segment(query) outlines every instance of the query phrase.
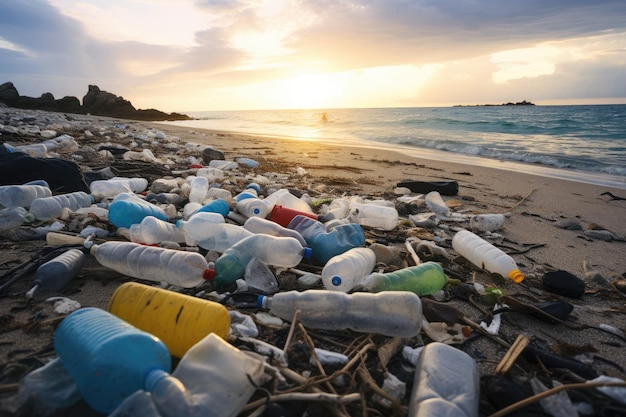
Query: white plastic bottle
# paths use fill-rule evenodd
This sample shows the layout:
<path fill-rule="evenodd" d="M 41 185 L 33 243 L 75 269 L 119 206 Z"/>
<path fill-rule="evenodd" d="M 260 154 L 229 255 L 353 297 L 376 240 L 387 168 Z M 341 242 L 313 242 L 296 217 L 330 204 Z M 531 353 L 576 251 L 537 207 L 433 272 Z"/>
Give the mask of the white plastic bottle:
<path fill-rule="evenodd" d="M 148 244 L 157 244 L 166 241 L 170 241 L 180 243 L 184 243 L 186 240 L 183 231 L 174 224 L 164 221 L 153 216 L 146 216 L 141 222 L 130 226 L 130 239 L 132 242 Z"/>
<path fill-rule="evenodd" d="M 358 203 L 354 202 L 350 204 L 350 212 L 349 219 L 353 222 L 361 225 L 375 228 L 379 228 L 383 230 L 393 230 L 397 225 L 399 219 L 397 210 L 393 207 L 369 203 Z"/>
<path fill-rule="evenodd" d="M 240 200 L 236 204 L 236 208 L 239 213 L 249 218 L 254 217 L 266 218 L 268 214 L 268 208 L 264 201 L 258 198 L 245 198 Z"/>
<path fill-rule="evenodd" d="M 256 234 L 265 234 L 280 237 L 292 237 L 298 240 L 302 246 L 307 246 L 307 243 L 300 233 L 295 230 L 284 227 L 277 223 L 265 218 L 257 217 L 249 217 L 242 227 Z"/>
<path fill-rule="evenodd" d="M 48 220 L 59 217 L 63 214 L 63 209 L 67 208 L 74 211 L 80 208 L 88 207 L 93 204 L 94 198 L 90 195 L 81 191 L 71 193 L 47 197 L 37 199 L 32 202 L 29 210 L 37 220 Z"/>
<path fill-rule="evenodd" d="M 114 177 L 107 180 L 97 180 L 90 183 L 90 191 L 94 198 L 99 199 L 114 197 L 121 193 L 136 193 L 144 191 L 147 187 L 148 181 L 143 178 L 132 178 Z"/>
<path fill-rule="evenodd" d="M 270 313 L 286 320 L 291 320 L 296 310 L 301 310 L 299 318 L 304 325 L 314 328 L 328 330 L 351 329 L 358 332 L 375 333 L 395 337 L 414 337 L 420 332 L 422 321 L 422 305 L 418 296 L 414 293 L 402 291 L 387 291 L 375 294 L 358 292 L 350 294 L 335 291 L 331 292 L 324 290 L 308 290 L 303 292 L 293 291 L 277 293 L 270 297 L 260 296 L 257 304 L 262 308 L 268 308 Z"/>
<path fill-rule="evenodd" d="M 90 252 L 100 264 L 130 277 L 138 278 L 156 282 L 165 282 L 187 288 L 192 288 L 204 282 L 204 274 L 208 266 L 206 259 L 200 254 L 195 252 L 181 251 L 137 244 L 132 242 L 110 241 L 90 247 Z"/>
<path fill-rule="evenodd" d="M 490 272 L 509 278 L 518 284 L 524 280 L 524 276 L 519 270 L 513 258 L 500 249 L 473 233 L 467 230 L 463 230 L 456 233 L 452 240 L 452 245 L 455 251 L 475 265 Z"/>
<path fill-rule="evenodd" d="M 322 270 L 322 282 L 327 290 L 332 290 L 346 292 L 350 291 L 356 284 L 361 279 L 371 273 L 376 263 L 376 255 L 371 249 L 363 247 L 357 247 L 335 256 L 330 259 L 324 266 Z"/>
<path fill-rule="evenodd" d="M 211 226 L 207 233 L 203 235 L 201 239 L 199 237 L 196 241 L 197 246 L 207 250 L 213 250 L 222 253 L 224 252 L 238 242 L 247 237 L 253 234 L 240 226 L 228 223 L 216 223 Z"/>
<path fill-rule="evenodd" d="M 50 188 L 45 186 L 25 184 L 26 185 L 13 185 L 5 186 L 0 188 L 0 205 L 8 208 L 25 207 L 29 207 L 34 200 L 38 198 L 48 197 L 52 195 Z"/>
<path fill-rule="evenodd" d="M 190 202 L 203 204 L 207 196 L 208 189 L 209 183 L 207 178 L 202 176 L 197 176 L 191 180 L 190 185 L 189 200 Z"/>

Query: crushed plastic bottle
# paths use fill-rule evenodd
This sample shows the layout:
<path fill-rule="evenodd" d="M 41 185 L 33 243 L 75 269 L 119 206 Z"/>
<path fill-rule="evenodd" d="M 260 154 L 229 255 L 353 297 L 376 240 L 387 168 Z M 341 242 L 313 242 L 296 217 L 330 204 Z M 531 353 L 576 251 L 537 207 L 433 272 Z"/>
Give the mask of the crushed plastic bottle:
<path fill-rule="evenodd" d="M 304 247 L 307 243 L 300 233 L 292 229 L 284 227 L 277 223 L 267 219 L 259 217 L 249 217 L 243 225 L 243 228 L 257 234 L 265 234 L 280 237 L 292 237 L 297 239 Z"/>

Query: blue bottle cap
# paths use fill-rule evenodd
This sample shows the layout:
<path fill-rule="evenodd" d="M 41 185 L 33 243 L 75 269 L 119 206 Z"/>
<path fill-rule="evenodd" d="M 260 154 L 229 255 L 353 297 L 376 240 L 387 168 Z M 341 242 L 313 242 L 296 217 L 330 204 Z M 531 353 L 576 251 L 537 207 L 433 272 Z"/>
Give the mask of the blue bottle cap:
<path fill-rule="evenodd" d="M 267 297 L 268 296 L 260 295 L 257 297 L 257 301 L 256 303 L 258 308 L 265 308 L 265 301 Z"/>
<path fill-rule="evenodd" d="M 310 258 L 312 255 L 312 249 L 308 247 L 304 247 L 303 250 L 303 258 L 306 259 Z"/>
<path fill-rule="evenodd" d="M 342 280 L 340 276 L 333 276 L 331 280 L 332 285 L 336 286 L 340 286 L 342 282 Z"/>

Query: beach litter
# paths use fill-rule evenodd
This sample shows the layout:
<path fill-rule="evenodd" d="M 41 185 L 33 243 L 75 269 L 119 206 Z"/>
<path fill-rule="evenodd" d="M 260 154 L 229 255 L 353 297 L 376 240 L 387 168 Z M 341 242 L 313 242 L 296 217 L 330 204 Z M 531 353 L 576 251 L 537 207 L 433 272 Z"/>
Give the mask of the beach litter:
<path fill-rule="evenodd" d="M 282 415 L 495 416 L 516 412 L 556 416 L 555 408 L 577 410 L 580 415 L 626 415 L 624 359 L 603 357 L 596 351 L 600 344 L 624 352 L 624 329 L 610 323 L 610 312 L 623 315 L 623 277 L 613 282 L 615 291 L 605 291 L 607 322 L 589 326 L 576 311 L 584 310 L 589 281 L 598 281 L 597 272 L 585 266 L 585 280 L 561 269 L 534 264 L 527 253 L 542 244 L 523 245 L 506 240 L 506 225 L 517 204 L 500 211 L 467 212 L 462 201 L 442 198 L 464 194 L 456 181 L 403 180 L 383 195 L 351 195 L 350 183 L 341 184 L 342 194 L 311 183 L 310 167 L 276 162 L 184 141 L 135 123 L 77 117 L 70 122 L 61 114 L 36 113 L 25 122 L 24 112 L 5 108 L 0 126 L 5 153 L 43 162 L 61 159 L 67 184 L 55 185 L 47 170 L 23 172 L 10 168 L 0 188 L 0 234 L 15 247 L 32 243 L 36 254 L 3 269 L 0 284 L 1 301 L 15 305 L 1 319 L 0 343 L 21 330 L 50 341 L 43 350 L 14 350 L 0 367 L 0 415 L 35 416 L 52 412 L 83 415 L 226 416 Z M 29 217 L 37 199 L 71 194 L 76 186 L 75 172 L 81 173 L 80 192 L 94 199 Z M 621 244 L 623 237 L 604 229 L 581 230 L 580 221 L 567 219 L 555 225 L 585 238 Z M 90 282 L 111 295 L 105 305 L 90 306 L 75 301 Z M 15 208 L 2 194 L 32 180 L 32 199 Z M 130 334 L 141 335 L 146 344 L 143 357 L 125 339 Z M 37 279 L 36 270 L 56 258 L 57 267 Z M 41 289 L 26 292 L 34 277 Z M 29 133 L 28 126 L 40 123 L 39 134 Z M 139 368 L 140 361 L 151 371 L 148 379 Z M 31 147 L 45 141 L 55 141 L 48 147 Z M 115 383 L 125 388 L 124 394 L 115 393 Z M 147 357 L 153 354 L 161 358 L 152 364 Z M 78 252 L 80 263 L 68 262 Z M 52 311 L 44 304 L 56 301 Z"/>

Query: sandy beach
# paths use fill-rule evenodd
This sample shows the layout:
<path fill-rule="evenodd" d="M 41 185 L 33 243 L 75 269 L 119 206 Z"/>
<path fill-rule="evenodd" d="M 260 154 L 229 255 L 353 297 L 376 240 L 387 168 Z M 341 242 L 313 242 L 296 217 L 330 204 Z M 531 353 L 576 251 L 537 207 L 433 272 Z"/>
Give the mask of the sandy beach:
<path fill-rule="evenodd" d="M 623 354 L 626 338 L 596 329 L 602 325 L 610 325 L 622 332 L 626 331 L 626 296 L 615 284 L 626 279 L 626 241 L 626 200 L 612 199 L 606 192 L 626 198 L 624 189 L 441 160 L 425 159 L 391 150 L 363 147 L 342 146 L 324 143 L 185 128 L 160 123 L 126 122 L 136 130 L 151 128 L 164 132 L 168 140 L 208 145 L 224 153 L 227 161 L 240 156 L 259 161 L 259 167 L 245 170 L 248 176 L 282 174 L 275 182 L 286 188 L 304 191 L 314 198 L 336 198 L 355 195 L 397 201 L 396 184 L 403 180 L 430 181 L 458 181 L 459 195 L 443 198 L 454 212 L 468 214 L 507 214 L 504 227 L 496 232 L 504 237 L 498 240 L 502 249 L 512 254 L 526 278 L 522 284 L 499 281 L 480 271 L 464 277 L 466 281 L 498 286 L 507 296 L 521 296 L 525 301 L 564 300 L 575 306 L 568 322 L 573 325 L 584 325 L 584 329 L 546 323 L 522 314 L 505 313 L 499 337 L 511 343 L 520 334 L 526 335 L 553 349 L 558 345 L 566 352 L 566 347 L 577 348 L 579 357 L 604 374 L 625 378 L 626 358 Z M 17 377 L 53 355 L 51 341 L 55 326 L 61 318 L 44 299 L 54 296 L 68 297 L 84 306 L 105 308 L 112 293 L 126 278 L 102 268 L 91 258 L 80 274 L 66 289 L 59 291 L 40 291 L 30 303 L 23 297 L 32 285 L 32 275 L 18 281 L 0 299 L 1 332 L 0 337 L 0 358 L 7 395 L 14 391 Z M 392 232 L 368 230 L 367 242 L 393 242 L 397 245 L 409 236 L 438 241 L 451 258 L 457 257 L 449 243 L 454 229 L 467 225 L 442 222 L 434 229 L 418 229 L 401 213 L 401 224 Z M 586 281 L 586 292 L 581 299 L 571 299 L 546 292 L 542 284 L 543 273 L 555 270 L 565 270 Z M 491 374 L 508 349 L 485 337 L 479 337 L 459 347 L 477 360 L 481 376 Z M 0 262 L 7 268 L 32 256 L 45 245 L 45 240 L 27 242 L 7 241 L 0 242 Z M 464 300 L 452 299 L 448 303 L 457 307 L 471 320 L 479 322 L 484 314 Z M 68 132 L 80 144 L 104 142 L 104 138 L 86 138 L 82 129 Z M 80 120 L 91 120 L 113 125 L 107 118 L 76 117 Z M 580 230 L 563 229 L 564 222 L 580 224 Z M 237 189 L 234 181 L 224 186 Z M 519 367 L 510 372 L 523 373 L 523 368 Z M 585 230 L 602 231 L 595 235 Z M 14 368 L 18 361 L 23 368 Z"/>

